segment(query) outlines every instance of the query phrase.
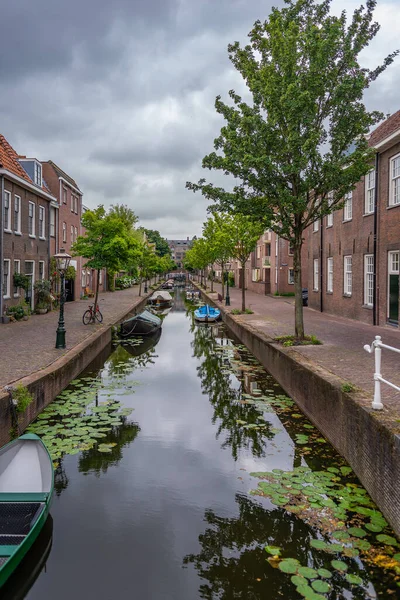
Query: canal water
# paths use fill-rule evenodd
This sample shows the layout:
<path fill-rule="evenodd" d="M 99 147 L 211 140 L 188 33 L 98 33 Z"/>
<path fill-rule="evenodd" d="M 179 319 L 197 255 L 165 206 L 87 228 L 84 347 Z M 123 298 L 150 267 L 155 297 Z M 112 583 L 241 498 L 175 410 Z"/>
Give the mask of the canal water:
<path fill-rule="evenodd" d="M 31 600 L 134 600 L 244 599 L 249 600 L 343 599 L 397 598 L 400 567 L 397 543 L 382 516 L 343 461 L 252 356 L 223 326 L 195 325 L 191 309 L 177 289 L 173 308 L 164 318 L 161 336 L 143 348 L 132 343 L 115 345 L 100 367 L 93 367 L 71 386 L 72 394 L 84 394 L 91 379 L 97 382 L 96 407 L 117 399 L 123 407 L 134 409 L 89 449 L 60 452 L 56 461 L 56 490 L 51 511 L 51 519 L 29 556 L 30 566 L 24 565 L 1 597 L 5 600 L 25 597 Z"/>

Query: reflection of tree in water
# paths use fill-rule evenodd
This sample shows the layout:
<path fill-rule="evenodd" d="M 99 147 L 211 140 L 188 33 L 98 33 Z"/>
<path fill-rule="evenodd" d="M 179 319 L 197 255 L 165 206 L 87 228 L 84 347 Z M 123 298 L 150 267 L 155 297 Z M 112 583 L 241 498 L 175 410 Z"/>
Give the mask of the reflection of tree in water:
<path fill-rule="evenodd" d="M 63 465 L 63 458 L 58 458 L 57 465 L 54 472 L 54 488 L 57 496 L 61 495 L 62 491 L 68 487 L 69 480 Z"/>
<path fill-rule="evenodd" d="M 213 335 L 218 335 L 218 328 L 200 326 L 195 329 L 192 345 L 195 358 L 203 359 L 197 370 L 203 392 L 208 395 L 214 410 L 212 422 L 219 422 L 217 437 L 226 432 L 226 438 L 221 447 L 230 448 L 234 459 L 237 460 L 240 449 L 250 449 L 255 457 L 261 457 L 265 455 L 264 448 L 266 439 L 274 437 L 268 426 L 258 429 L 247 429 L 236 421 L 244 421 L 249 424 L 256 423 L 260 415 L 254 407 L 241 402 L 242 386 L 237 389 L 233 387 L 228 370 L 230 366 L 229 361 L 222 353 L 216 350 L 217 341 Z"/>
<path fill-rule="evenodd" d="M 122 449 L 133 441 L 141 430 L 137 423 L 128 423 L 124 417 L 122 424 L 115 427 L 103 438 L 98 442 L 107 444 L 114 443 L 116 444 L 109 453 L 100 453 L 96 447 L 82 452 L 79 458 L 78 471 L 85 474 L 94 472 L 98 477 L 102 473 L 106 473 L 109 466 L 114 466 L 118 464 L 123 457 Z"/>
<path fill-rule="evenodd" d="M 107 360 L 108 374 L 109 378 L 120 378 L 129 374 L 138 369 L 142 369 L 154 364 L 157 355 L 153 349 L 150 349 L 138 355 L 138 347 L 127 345 L 129 344 L 119 344 Z"/>

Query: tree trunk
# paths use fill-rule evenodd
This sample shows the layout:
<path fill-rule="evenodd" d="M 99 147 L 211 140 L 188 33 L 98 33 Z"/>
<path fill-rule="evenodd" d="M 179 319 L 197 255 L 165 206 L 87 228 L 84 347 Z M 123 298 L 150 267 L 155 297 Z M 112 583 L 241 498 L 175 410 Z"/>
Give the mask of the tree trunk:
<path fill-rule="evenodd" d="M 214 281 L 214 272 L 212 267 L 211 269 L 211 273 L 210 271 L 211 277 L 211 293 L 215 292 L 214 291 L 213 285 Z"/>
<path fill-rule="evenodd" d="M 245 270 L 246 262 L 248 261 L 245 261 L 241 263 L 242 273 L 242 312 L 244 312 L 246 307 L 245 306 Z"/>
<path fill-rule="evenodd" d="M 139 297 L 141 296 L 142 286 L 142 277 L 140 277 L 139 280 Z"/>
<path fill-rule="evenodd" d="M 221 262 L 221 280 L 222 288 L 221 293 L 223 299 L 224 297 L 225 284 L 224 277 L 224 262 Z"/>
<path fill-rule="evenodd" d="M 96 313 L 96 309 L 98 302 L 99 287 L 100 275 L 100 269 L 97 269 L 97 275 L 96 286 L 94 304 L 94 314 Z"/>
<path fill-rule="evenodd" d="M 294 257 L 293 261 L 294 267 L 295 296 L 295 333 L 296 339 L 301 340 L 305 339 L 304 338 L 303 304 L 302 297 L 302 278 L 301 259 L 302 239 L 295 241 L 294 248 Z"/>

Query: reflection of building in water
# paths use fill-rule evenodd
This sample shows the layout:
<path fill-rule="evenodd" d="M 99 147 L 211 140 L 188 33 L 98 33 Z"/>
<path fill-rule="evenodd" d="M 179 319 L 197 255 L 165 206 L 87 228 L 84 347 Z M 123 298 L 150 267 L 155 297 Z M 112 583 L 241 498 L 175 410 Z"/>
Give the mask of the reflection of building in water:
<path fill-rule="evenodd" d="M 185 312 L 187 307 L 185 306 L 186 293 L 184 289 L 175 288 L 175 292 L 173 298 L 172 312 Z"/>

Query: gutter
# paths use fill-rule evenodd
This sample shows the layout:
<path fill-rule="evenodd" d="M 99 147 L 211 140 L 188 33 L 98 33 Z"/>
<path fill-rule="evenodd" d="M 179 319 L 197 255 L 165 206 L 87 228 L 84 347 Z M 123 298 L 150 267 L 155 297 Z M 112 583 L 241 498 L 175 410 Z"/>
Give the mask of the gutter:
<path fill-rule="evenodd" d="M 68 181 L 61 176 L 59 176 L 59 180 L 63 182 L 76 192 L 78 194 L 82 196 L 83 196 L 83 192 L 78 188 L 74 186 Z M 61 201 L 61 197 L 60 195 L 60 199 Z"/>
<path fill-rule="evenodd" d="M 0 230 L 0 271 L 1 275 L 0 280 L 0 322 L 2 322 L 3 314 L 3 267 L 4 269 L 3 257 L 4 247 L 3 249 L 4 226 L 4 175 L 1 173 L 2 169 L 0 170 L 1 184 L 1 196 L 0 205 L 1 209 Z"/>
<path fill-rule="evenodd" d="M 373 325 L 375 326 L 379 324 L 378 314 L 377 307 L 378 296 L 377 275 L 377 247 L 378 225 L 378 191 L 379 179 L 378 175 L 379 165 L 379 152 L 377 152 L 375 156 L 375 179 L 374 202 L 374 210 L 373 233 L 373 258 L 374 262 L 373 267 L 374 271 L 373 272 Z"/>

